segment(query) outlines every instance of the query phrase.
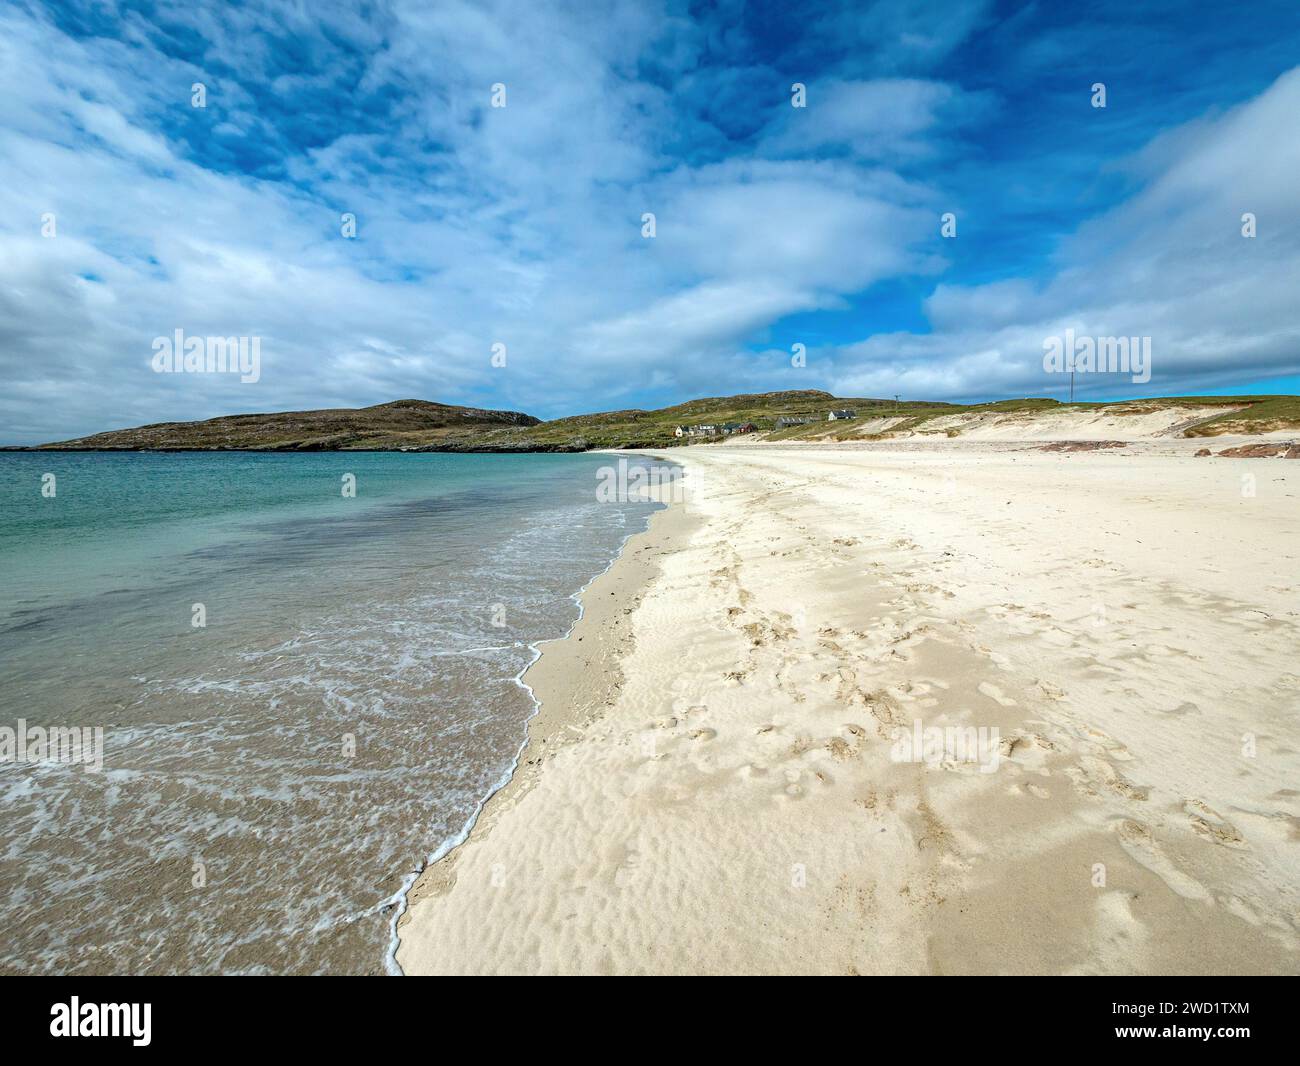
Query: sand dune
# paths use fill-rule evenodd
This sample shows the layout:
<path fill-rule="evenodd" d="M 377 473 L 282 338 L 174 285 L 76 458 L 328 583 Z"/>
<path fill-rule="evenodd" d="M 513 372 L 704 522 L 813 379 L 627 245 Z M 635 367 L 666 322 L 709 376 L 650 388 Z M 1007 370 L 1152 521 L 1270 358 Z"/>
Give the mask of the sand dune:
<path fill-rule="evenodd" d="M 981 440 L 1042 440 L 1065 439 L 1095 440 L 1102 439 L 1135 440 L 1162 437 L 1181 437 L 1183 430 L 1199 422 L 1224 413 L 1225 407 L 1127 407 L 1117 406 L 1094 409 L 1069 409 L 1058 412 L 1040 412 L 998 413 L 982 412 L 957 414 L 933 420 L 922 427 L 928 432 L 958 431 L 967 438 Z"/>
<path fill-rule="evenodd" d="M 531 676 L 544 703 L 525 764 L 464 845 L 422 878 L 401 931 L 400 962 L 409 973 L 1146 973 L 1295 972 L 1300 965 L 1300 558 L 1300 477 L 1291 463 L 1121 451 L 1060 454 L 989 447 L 764 447 L 679 450 L 697 493 L 665 514 L 588 593 L 589 614 L 570 640 L 547 650 Z M 930 751 L 930 762 L 902 761 L 901 738 L 953 727 L 984 729 L 997 754 Z"/>

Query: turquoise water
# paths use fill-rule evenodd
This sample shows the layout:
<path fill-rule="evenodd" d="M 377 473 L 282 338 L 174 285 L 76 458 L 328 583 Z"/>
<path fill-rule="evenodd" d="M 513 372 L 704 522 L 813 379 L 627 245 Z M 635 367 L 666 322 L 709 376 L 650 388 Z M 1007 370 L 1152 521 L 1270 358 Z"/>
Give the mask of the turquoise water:
<path fill-rule="evenodd" d="M 457 833 L 512 766 L 534 704 L 517 680 L 539 641 L 562 635 L 579 614 L 574 594 L 611 561 L 625 537 L 642 528 L 655 504 L 597 501 L 603 457 L 575 455 L 2 453 L 0 465 L 0 723 L 104 728 L 103 772 L 52 762 L 1 762 L 0 901 L 7 934 L 0 946 L 0 968 L 22 972 L 383 972 L 394 899 L 411 871 Z M 343 496 L 344 475 L 355 476 L 356 496 Z"/>

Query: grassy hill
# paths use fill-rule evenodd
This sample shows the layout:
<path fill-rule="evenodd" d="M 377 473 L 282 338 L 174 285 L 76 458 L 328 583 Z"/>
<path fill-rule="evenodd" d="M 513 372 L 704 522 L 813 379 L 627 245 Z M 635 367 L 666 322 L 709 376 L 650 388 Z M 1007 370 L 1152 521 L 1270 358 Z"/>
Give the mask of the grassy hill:
<path fill-rule="evenodd" d="M 1254 434 L 1279 430 L 1300 429 L 1300 396 L 1277 395 L 1271 396 L 1218 397 L 1208 398 L 1180 398 L 1171 402 L 1183 403 L 1208 402 L 1231 404 L 1247 404 L 1246 409 L 1235 412 L 1228 410 L 1187 430 L 1186 436 L 1212 436 L 1226 434 Z"/>
<path fill-rule="evenodd" d="M 1105 412 L 1110 416 L 1145 415 L 1154 410 L 1187 407 L 1190 415 L 1185 435 L 1249 434 L 1300 427 L 1300 396 L 1180 397 L 1101 403 L 1066 403 L 1046 398 L 1015 399 L 973 405 L 836 396 L 816 389 L 699 399 L 655 411 L 629 410 L 557 419 L 518 432 L 517 436 L 541 447 L 568 450 L 578 447 L 673 447 L 691 442 L 673 437 L 675 426 L 730 421 L 756 423 L 767 441 L 881 439 L 912 433 L 959 436 L 961 429 L 942 428 L 939 418 L 951 421 L 951 416 L 1020 416 L 1025 418 L 1070 412 Z M 782 416 L 811 416 L 816 420 L 808 425 L 775 429 L 776 420 Z M 851 407 L 858 415 L 853 421 L 826 421 L 828 410 Z M 1206 417 L 1202 412 L 1206 408 L 1222 408 L 1222 413 Z"/>
<path fill-rule="evenodd" d="M 536 425 L 539 419 L 520 413 L 461 407 L 418 400 L 401 400 L 360 409 L 336 409 L 227 416 L 204 421 L 159 423 L 126 430 L 112 431 L 42 446 L 47 449 L 92 450 L 326 450 L 350 449 L 393 450 L 443 445 L 471 444 L 480 434 L 501 429 Z"/>
<path fill-rule="evenodd" d="M 831 407 L 855 407 L 863 417 L 868 409 L 905 410 L 920 413 L 961 410 L 953 405 L 936 403 L 897 405 L 892 401 L 838 398 L 816 389 L 699 399 L 659 410 L 632 409 L 575 416 L 544 422 L 524 414 L 458 407 L 417 400 L 404 400 L 357 410 L 341 409 L 227 416 L 200 422 L 170 422 L 99 434 L 41 446 L 46 449 L 171 450 L 331 450 L 578 451 L 603 447 L 668 447 L 683 443 L 673 436 L 676 425 L 705 422 L 750 421 L 767 430 L 783 415 L 807 415 L 823 420 Z"/>
<path fill-rule="evenodd" d="M 581 451 L 596 448 L 667 448 L 690 443 L 674 436 L 675 426 L 727 421 L 755 423 L 768 440 L 810 440 L 881 439 L 906 434 L 962 435 L 962 426 L 983 416 L 1011 416 L 1029 419 L 1066 412 L 1100 412 L 1119 417 L 1188 407 L 1186 424 L 1175 422 L 1182 436 L 1246 434 L 1300 428 L 1300 396 L 1178 397 L 1104 403 L 1063 403 L 1050 399 L 1016 399 L 976 405 L 838 397 L 815 389 L 696 399 L 658 410 L 631 409 L 567 417 L 545 422 L 522 413 L 453 406 L 418 400 L 402 400 L 361 409 L 341 409 L 227 416 L 200 422 L 171 422 L 112 432 L 41 446 L 48 449 L 171 450 L 312 450 Z M 781 416 L 810 416 L 816 420 L 809 425 L 774 429 Z M 858 418 L 847 422 L 826 422 L 828 410 L 854 408 Z M 1206 417 L 1205 408 L 1223 409 Z"/>
<path fill-rule="evenodd" d="M 726 422 L 753 422 L 762 430 L 773 430 L 776 420 L 783 416 L 811 416 L 823 423 L 829 409 L 847 407 L 856 409 L 860 418 L 874 416 L 876 411 L 903 409 L 920 413 L 950 412 L 961 409 L 945 403 L 918 403 L 899 405 L 892 401 L 857 398 L 839 398 L 821 390 L 797 390 L 699 399 L 661 409 L 646 411 L 637 409 L 569 417 L 546 422 L 527 430 L 523 435 L 539 444 L 564 445 L 583 440 L 588 447 L 668 447 L 684 443 L 673 435 L 676 426 Z"/>

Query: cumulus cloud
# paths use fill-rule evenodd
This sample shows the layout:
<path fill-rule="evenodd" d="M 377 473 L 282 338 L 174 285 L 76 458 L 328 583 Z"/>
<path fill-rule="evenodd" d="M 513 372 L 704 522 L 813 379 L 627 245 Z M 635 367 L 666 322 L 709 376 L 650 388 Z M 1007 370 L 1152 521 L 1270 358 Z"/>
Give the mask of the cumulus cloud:
<path fill-rule="evenodd" d="M 507 405 L 556 415 L 559 402 L 599 408 L 611 397 L 700 378 L 699 365 L 733 366 L 745 340 L 787 314 L 832 305 L 838 297 L 898 271 L 934 269 L 935 259 L 914 249 L 928 223 L 922 191 L 879 164 L 873 174 L 831 162 L 763 160 L 759 150 L 694 161 L 682 137 L 706 149 L 719 134 L 708 116 L 717 102 L 680 97 L 682 83 L 702 72 L 707 30 L 642 4 L 606 4 L 595 18 L 551 5 L 391 5 L 367 20 L 336 7 L 278 22 L 279 6 L 255 5 L 220 14 L 209 8 L 163 7 L 152 21 L 121 13 L 98 35 L 48 16 L 11 11 L 4 16 L 0 183 L 8 255 L 0 266 L 7 394 L 1 402 L 11 440 L 41 439 L 141 421 L 319 404 L 366 404 L 404 395 Z M 193 335 L 262 336 L 263 374 L 255 387 L 214 378 L 151 375 L 151 340 L 177 328 Z M 897 135 L 898 120 L 883 102 L 854 125 L 855 135 Z M 783 77 L 758 65 L 747 74 L 781 102 Z M 658 239 L 640 238 L 641 214 L 651 209 L 661 218 Z M 507 370 L 492 368 L 488 356 L 497 341 L 508 345 Z M 207 85 L 208 107 L 191 108 L 191 82 Z M 490 107 L 491 85 L 505 83 L 507 107 Z M 356 240 L 340 235 L 342 213 L 357 217 Z M 57 237 L 39 234 L 46 213 L 57 219 Z M 289 34 L 298 54 L 286 57 L 274 46 Z M 869 91 L 881 102 L 894 90 L 886 84 Z"/>
<path fill-rule="evenodd" d="M 1046 262 L 990 265 L 961 251 L 980 232 L 979 202 L 965 204 L 957 243 L 938 238 L 938 215 L 959 200 L 954 174 L 987 185 L 1007 182 L 980 137 L 1002 107 L 1001 93 L 953 59 L 987 21 L 979 4 L 957 17 L 917 3 L 787 5 L 765 13 L 741 6 L 694 17 L 656 2 L 289 4 L 265 0 L 236 7 L 164 3 L 143 12 L 101 3 L 0 11 L 0 415 L 4 441 L 23 444 L 144 422 L 313 406 L 358 406 L 408 396 L 521 409 L 543 416 L 751 389 L 824 386 L 850 393 L 959 398 L 1042 391 L 1041 337 L 1064 326 L 1156 336 L 1156 384 L 1166 390 L 1285 370 L 1296 349 L 1288 312 L 1295 273 L 1294 138 L 1281 136 L 1297 106 L 1297 73 L 1237 107 L 1152 133 L 1144 150 L 1118 162 L 1129 192 L 1065 234 Z M 182 327 L 190 335 L 262 337 L 259 382 L 151 372 L 151 341 Z M 930 329 L 905 331 L 862 310 L 877 291 L 904 279 Z M 808 340 L 809 367 L 794 375 L 784 355 L 791 340 Z M 1259 214 L 1259 238 L 1243 242 L 1236 221 L 1244 210 Z M 809 108 L 790 108 L 789 84 L 809 84 Z M 193 82 L 207 86 L 207 108 L 191 107 Z M 491 366 L 492 344 L 507 345 L 507 367 Z M 641 237 L 643 213 L 656 214 L 657 237 Z M 493 84 L 506 85 L 507 107 L 491 107 Z M 356 216 L 355 240 L 341 232 L 343 214 Z"/>

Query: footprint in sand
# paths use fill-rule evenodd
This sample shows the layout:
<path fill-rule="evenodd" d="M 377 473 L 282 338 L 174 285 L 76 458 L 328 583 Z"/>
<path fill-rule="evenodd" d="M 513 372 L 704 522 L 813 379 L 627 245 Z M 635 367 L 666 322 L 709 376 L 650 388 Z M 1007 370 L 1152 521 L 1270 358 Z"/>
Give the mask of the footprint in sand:
<path fill-rule="evenodd" d="M 831 737 L 826 742 L 826 748 L 835 760 L 842 761 L 857 758 L 866 739 L 867 733 L 861 726 L 850 724 L 841 727 L 840 732 L 845 736 Z"/>
<path fill-rule="evenodd" d="M 898 703 L 882 690 L 867 693 L 858 688 L 849 702 L 864 707 L 877 721 L 877 732 L 881 737 L 891 736 L 893 727 L 910 725 L 910 719 Z"/>
<path fill-rule="evenodd" d="M 1127 799 L 1144 801 L 1149 798 L 1150 790 L 1148 786 L 1136 786 L 1105 759 L 1094 756 L 1082 756 L 1079 761 L 1078 765 L 1065 771 L 1074 781 L 1081 791 L 1088 795 L 1100 797 L 1098 789 L 1103 787 Z"/>
<path fill-rule="evenodd" d="M 844 761 L 854 757 L 857 753 L 855 749 L 847 742 L 841 738 L 835 737 L 829 739 L 826 743 L 826 748 L 833 758 L 839 761 Z"/>
<path fill-rule="evenodd" d="M 1188 799 L 1184 805 L 1184 811 L 1189 817 L 1193 830 L 1206 839 L 1223 846 L 1243 849 L 1247 846 L 1240 832 L 1207 805 L 1197 799 Z"/>
<path fill-rule="evenodd" d="M 637 877 L 641 863 L 640 854 L 633 848 L 625 846 L 621 846 L 610 850 L 609 859 L 614 863 L 613 880 L 616 888 L 622 889 L 628 887 Z"/>
<path fill-rule="evenodd" d="M 920 582 L 910 583 L 904 586 L 905 590 L 910 593 L 917 593 L 934 594 L 942 591 L 939 587 L 929 583 Z M 952 595 L 948 592 L 946 595 Z"/>
<path fill-rule="evenodd" d="M 1101 730 L 1089 726 L 1085 726 L 1080 729 L 1080 735 L 1086 739 L 1098 745 L 1112 758 L 1122 761 L 1132 760 L 1132 755 L 1125 746 Z"/>
<path fill-rule="evenodd" d="M 1016 701 L 1004 695 L 1001 689 L 989 682 L 981 682 L 978 686 L 978 691 L 988 698 L 993 700 L 1003 707 L 1011 707 L 1017 705 Z"/>
<path fill-rule="evenodd" d="M 785 777 L 787 782 L 782 793 L 777 794 L 776 799 L 781 800 L 798 800 L 804 797 L 805 791 L 800 781 L 800 773 L 796 770 L 786 770 Z"/>
<path fill-rule="evenodd" d="M 1144 824 L 1130 819 L 1124 819 L 1118 825 L 1118 834 L 1121 845 L 1129 856 L 1161 879 L 1173 892 L 1184 898 L 1196 900 L 1208 900 L 1212 897 L 1205 887 L 1182 871 L 1169 859 L 1158 845 L 1150 828 Z"/>
<path fill-rule="evenodd" d="M 687 734 L 690 739 L 698 741 L 709 741 L 717 737 L 717 732 L 710 728 L 697 728 Z"/>
<path fill-rule="evenodd" d="M 1014 754 L 1023 755 L 1058 751 L 1057 745 L 1042 735 L 1035 733 L 1023 731 L 1017 731 L 1013 736 L 1000 738 L 999 750 L 1002 758 L 1009 758 Z"/>

